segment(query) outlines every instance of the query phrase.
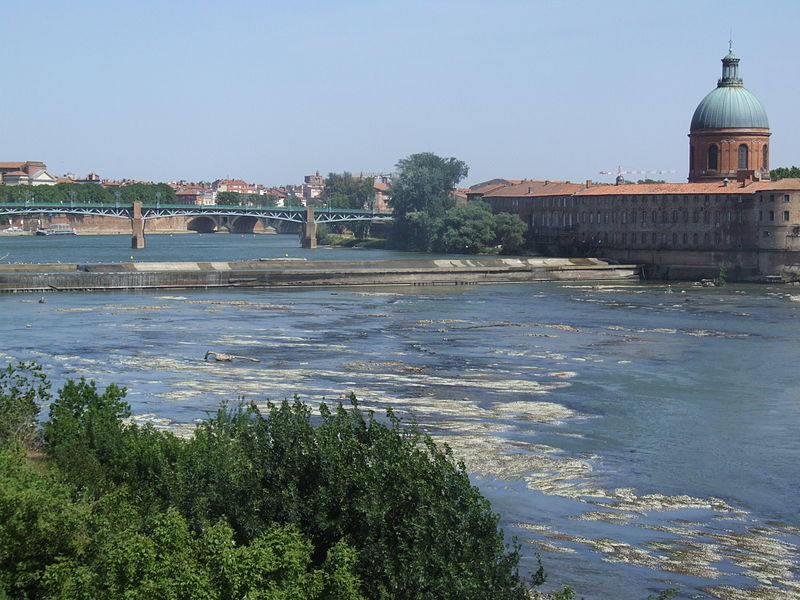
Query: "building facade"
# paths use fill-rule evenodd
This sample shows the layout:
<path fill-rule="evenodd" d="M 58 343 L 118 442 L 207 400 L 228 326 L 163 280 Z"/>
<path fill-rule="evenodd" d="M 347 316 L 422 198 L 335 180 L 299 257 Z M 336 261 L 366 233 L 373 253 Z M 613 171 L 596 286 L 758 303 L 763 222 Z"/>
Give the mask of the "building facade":
<path fill-rule="evenodd" d="M 716 277 L 722 268 L 730 279 L 746 281 L 779 274 L 797 277 L 800 272 L 800 179 L 769 180 L 769 126 L 765 110 L 754 96 L 744 88 L 738 74 L 738 58 L 731 52 L 723 58 L 723 73 L 716 88 L 698 104 L 690 125 L 689 183 L 624 184 L 619 177 L 616 185 L 580 184 L 568 182 L 495 180 L 472 187 L 468 198 L 486 200 L 494 210 L 517 214 L 528 224 L 530 240 L 543 252 L 573 256 L 593 256 L 646 265 L 646 274 L 654 278 L 678 279 Z"/>

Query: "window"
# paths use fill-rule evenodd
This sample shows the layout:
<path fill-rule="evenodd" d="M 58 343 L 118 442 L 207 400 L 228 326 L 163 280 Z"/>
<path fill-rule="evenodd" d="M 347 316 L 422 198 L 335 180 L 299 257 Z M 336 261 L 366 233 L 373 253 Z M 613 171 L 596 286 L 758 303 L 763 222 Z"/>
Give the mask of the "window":
<path fill-rule="evenodd" d="M 718 170 L 718 147 L 715 145 L 711 145 L 708 150 L 708 170 Z"/>
<path fill-rule="evenodd" d="M 790 202 L 790 196 L 789 194 L 785 194 L 784 197 L 784 202 L 786 203 Z"/>
<path fill-rule="evenodd" d="M 790 219 L 790 215 L 789 211 L 783 211 L 783 220 L 784 222 L 788 222 Z"/>
<path fill-rule="evenodd" d="M 763 210 L 759 210 L 758 216 L 758 220 L 761 221 L 763 221 Z"/>
<path fill-rule="evenodd" d="M 764 144 L 762 151 L 762 170 L 767 171 L 768 169 L 768 146 Z"/>
<path fill-rule="evenodd" d="M 775 212 L 773 211 L 769 211 L 769 221 L 773 222 L 775 219 Z"/>
<path fill-rule="evenodd" d="M 699 239 L 698 233 L 694 232 L 696 233 L 693 233 L 693 245 L 696 246 L 698 245 Z"/>
<path fill-rule="evenodd" d="M 748 148 L 746 144 L 741 144 L 738 149 L 738 169 L 748 169 Z"/>
<path fill-rule="evenodd" d="M 690 170 L 694 170 L 695 168 L 695 148 L 692 144 L 690 147 Z"/>

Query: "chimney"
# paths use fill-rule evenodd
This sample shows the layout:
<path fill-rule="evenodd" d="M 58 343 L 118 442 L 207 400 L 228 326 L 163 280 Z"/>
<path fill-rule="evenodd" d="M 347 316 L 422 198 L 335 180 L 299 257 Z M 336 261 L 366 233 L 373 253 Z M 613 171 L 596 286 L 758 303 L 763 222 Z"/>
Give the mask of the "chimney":
<path fill-rule="evenodd" d="M 728 178 L 724 178 L 723 183 L 723 187 L 728 187 L 729 182 Z"/>
<path fill-rule="evenodd" d="M 745 187 L 754 181 L 755 177 L 755 171 L 751 170 L 742 169 L 737 171 L 737 180 L 741 185 L 741 187 Z"/>
<path fill-rule="evenodd" d="M 591 187 L 592 183 L 592 180 L 586 180 L 585 186 L 587 189 Z"/>
<path fill-rule="evenodd" d="M 526 193 L 531 194 L 531 190 L 532 190 L 531 186 L 528 186 L 528 192 Z"/>

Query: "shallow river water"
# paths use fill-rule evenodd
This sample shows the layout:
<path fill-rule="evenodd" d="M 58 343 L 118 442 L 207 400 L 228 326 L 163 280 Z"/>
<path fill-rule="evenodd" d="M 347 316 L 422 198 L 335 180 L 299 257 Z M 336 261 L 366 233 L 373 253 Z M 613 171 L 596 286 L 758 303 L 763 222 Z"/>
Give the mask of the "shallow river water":
<path fill-rule="evenodd" d="M 664 587 L 681 587 L 680 598 L 800 598 L 800 394 L 796 383 L 800 353 L 800 288 L 781 286 L 702 288 L 648 284 L 550 284 L 480 286 L 196 291 L 184 292 L 47 294 L 1 296 L 0 365 L 17 360 L 38 360 L 58 386 L 67 378 L 84 377 L 125 386 L 136 417 L 185 431 L 221 401 L 243 398 L 261 403 L 297 394 L 307 402 L 334 401 L 354 390 L 364 405 L 382 412 L 388 405 L 452 446 L 501 516 L 504 530 L 522 542 L 525 569 L 534 568 L 537 551 L 549 572 L 548 587 L 569 584 L 587 599 L 641 600 Z M 160 257 L 135 254 L 137 260 L 217 260 L 302 254 L 293 237 L 149 236 L 148 241 Z M 121 238 L 69 238 L 57 252 L 61 262 L 125 260 L 132 254 Z M 30 237 L 23 241 L 0 239 L 0 262 L 46 262 L 54 249 Z M 396 258 L 380 251 L 320 250 L 308 258 Z M 208 350 L 259 359 L 214 364 L 202 360 Z"/>

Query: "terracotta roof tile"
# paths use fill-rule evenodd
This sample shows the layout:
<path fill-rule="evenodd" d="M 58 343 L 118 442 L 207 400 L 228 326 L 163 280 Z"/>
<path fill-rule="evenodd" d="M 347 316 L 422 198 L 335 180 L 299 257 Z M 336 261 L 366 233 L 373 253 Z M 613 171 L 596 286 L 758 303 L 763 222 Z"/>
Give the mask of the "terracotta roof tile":
<path fill-rule="evenodd" d="M 682 194 L 721 194 L 754 193 L 774 186 L 780 182 L 762 181 L 752 182 L 745 186 L 733 179 L 726 185 L 722 182 L 678 183 L 649 184 L 597 185 L 582 189 L 576 195 L 585 196 L 614 195 L 659 195 Z"/>
<path fill-rule="evenodd" d="M 514 197 L 537 196 L 571 195 L 582 190 L 585 186 L 581 184 L 564 181 L 548 181 L 524 180 L 516 185 L 504 186 L 489 193 L 485 193 L 483 197 Z"/>

